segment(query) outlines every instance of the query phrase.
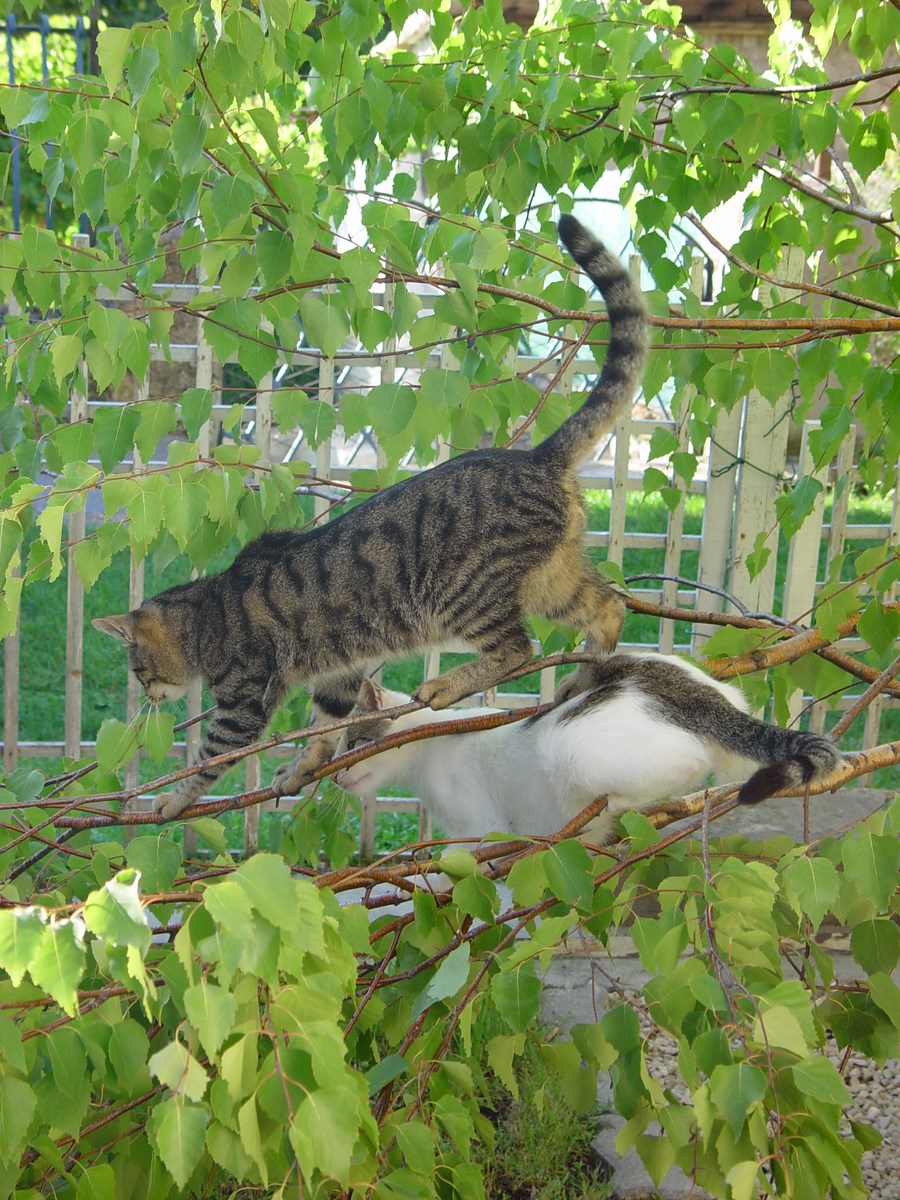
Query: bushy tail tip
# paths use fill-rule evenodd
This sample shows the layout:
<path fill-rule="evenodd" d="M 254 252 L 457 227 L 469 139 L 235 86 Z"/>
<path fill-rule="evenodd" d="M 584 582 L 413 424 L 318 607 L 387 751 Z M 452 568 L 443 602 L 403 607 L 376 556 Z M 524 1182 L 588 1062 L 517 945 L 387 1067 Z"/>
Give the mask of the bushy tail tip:
<path fill-rule="evenodd" d="M 572 214 L 564 213 L 559 219 L 557 228 L 560 239 L 574 260 L 580 264 L 591 258 L 602 247 L 602 243 L 586 230 Z"/>
<path fill-rule="evenodd" d="M 841 752 L 826 738 L 807 734 L 805 750 L 765 766 L 753 774 L 742 786 L 738 794 L 738 801 L 743 804 L 755 804 L 781 791 L 800 788 L 808 783 L 825 778 L 832 772 L 841 759 Z"/>

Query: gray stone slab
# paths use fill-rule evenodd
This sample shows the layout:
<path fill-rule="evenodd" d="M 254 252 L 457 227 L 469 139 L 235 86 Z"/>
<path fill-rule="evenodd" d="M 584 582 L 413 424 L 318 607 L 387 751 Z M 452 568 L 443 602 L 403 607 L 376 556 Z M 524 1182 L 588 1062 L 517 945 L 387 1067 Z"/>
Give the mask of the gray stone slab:
<path fill-rule="evenodd" d="M 717 837 L 743 834 L 756 840 L 785 835 L 800 843 L 803 839 L 803 800 L 799 798 L 774 798 L 753 806 L 745 805 L 716 820 L 710 829 Z M 810 797 L 810 836 L 815 839 L 837 833 L 852 824 L 861 820 L 897 796 L 897 789 L 846 788 Z M 898 788 L 900 788 L 900 769 L 898 769 Z"/>

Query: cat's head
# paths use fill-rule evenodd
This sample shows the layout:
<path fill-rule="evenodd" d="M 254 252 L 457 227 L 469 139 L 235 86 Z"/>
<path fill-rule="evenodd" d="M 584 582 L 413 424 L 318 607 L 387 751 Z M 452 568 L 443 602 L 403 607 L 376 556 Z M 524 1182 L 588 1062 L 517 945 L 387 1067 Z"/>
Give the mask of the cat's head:
<path fill-rule="evenodd" d="M 128 613 L 93 619 L 92 623 L 94 627 L 125 642 L 128 655 L 128 665 L 139 681 L 152 704 L 157 705 L 166 700 L 175 700 L 184 695 L 192 676 L 176 641 L 161 614 L 152 608 L 141 607 Z"/>
<path fill-rule="evenodd" d="M 368 718 L 345 729 L 337 748 L 339 754 L 371 742 L 391 732 L 413 727 L 421 722 L 422 713 L 415 713 L 393 720 L 382 715 L 384 710 L 408 703 L 410 699 L 408 695 L 387 690 L 368 678 L 362 683 L 353 715 L 364 715 Z M 379 787 L 403 784 L 415 754 L 416 742 L 375 755 L 337 773 L 334 778 L 339 786 L 355 794 L 376 792 Z"/>

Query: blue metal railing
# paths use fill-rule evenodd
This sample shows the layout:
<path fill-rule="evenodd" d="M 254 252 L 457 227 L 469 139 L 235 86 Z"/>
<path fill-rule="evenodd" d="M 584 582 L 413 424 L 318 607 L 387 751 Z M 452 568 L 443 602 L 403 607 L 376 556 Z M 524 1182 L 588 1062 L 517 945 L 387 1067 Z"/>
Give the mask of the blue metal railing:
<path fill-rule="evenodd" d="M 33 79 L 17 80 L 16 63 L 14 48 L 16 38 L 35 33 L 40 37 L 42 79 L 46 81 L 49 77 L 49 43 L 51 36 L 70 37 L 74 39 L 75 71 L 78 76 L 84 74 L 85 52 L 88 45 L 88 33 L 83 16 L 76 16 L 72 25 L 51 24 L 50 18 L 45 15 L 40 16 L 36 22 L 19 22 L 14 14 L 8 14 L 5 21 L 7 75 L 8 83 L 13 86 L 18 82 L 33 83 Z M 15 130 L 9 130 L 12 145 L 11 154 L 11 172 L 13 228 L 18 232 L 21 228 L 22 194 L 22 176 L 21 149 L 23 142 L 17 135 Z M 46 218 L 47 228 L 52 228 L 53 221 L 52 203 L 48 196 Z M 86 214 L 80 216 L 80 227 L 82 232 L 89 232 L 89 223 Z M 49 156 L 53 156 L 53 147 L 49 145 L 45 147 Z"/>

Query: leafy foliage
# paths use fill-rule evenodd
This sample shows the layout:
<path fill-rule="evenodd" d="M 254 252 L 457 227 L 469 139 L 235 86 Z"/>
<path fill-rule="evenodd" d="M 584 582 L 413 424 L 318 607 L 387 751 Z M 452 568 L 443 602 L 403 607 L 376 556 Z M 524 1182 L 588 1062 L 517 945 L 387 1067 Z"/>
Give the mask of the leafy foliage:
<path fill-rule="evenodd" d="M 65 554 L 88 589 L 120 554 L 174 556 L 203 571 L 224 544 L 303 519 L 295 490 L 308 479 L 305 463 L 277 464 L 238 437 L 210 446 L 214 393 L 204 380 L 180 394 L 107 401 L 178 344 L 181 322 L 201 324 L 211 350 L 269 396 L 272 371 L 298 348 L 330 358 L 351 341 L 386 364 L 402 345 L 421 369 L 342 396 L 337 410 L 312 373 L 274 394 L 275 419 L 320 445 L 336 427 L 375 430 L 385 466 L 350 481 L 361 494 L 394 478 L 411 448 L 420 464 L 530 420 L 537 439 L 557 426 L 572 400 L 543 395 L 508 366 L 524 337 L 558 354 L 588 299 L 555 250 L 553 217 L 590 193 L 610 160 L 618 167 L 657 326 L 646 391 L 666 390 L 688 437 L 657 436 L 644 488 L 676 508 L 708 436 L 750 388 L 763 406 L 793 391 L 795 417 L 822 408 L 811 452 L 823 470 L 853 427 L 860 431 L 863 484 L 888 490 L 900 452 L 900 391 L 881 337 L 897 333 L 897 195 L 863 204 L 854 190 L 806 182 L 811 157 L 842 144 L 863 192 L 890 176 L 896 93 L 860 100 L 900 22 L 892 5 L 815 2 L 809 43 L 782 19 L 763 75 L 727 46 L 704 48 L 666 3 L 559 1 L 546 25 L 524 32 L 505 23 L 499 4 L 466 8 L 458 22 L 438 0 L 426 0 L 432 48 L 419 56 L 390 42 L 414 8 L 405 2 L 166 4 L 164 18 L 100 35 L 100 79 L 67 77 L 0 90 L 0 114 L 51 196 L 62 187 L 97 232 L 93 245 L 34 224 L 0 244 L 7 345 L 0 385 L 0 635 L 14 631 L 23 588 L 62 575 Z M 675 1161 L 716 1196 L 862 1197 L 861 1154 L 878 1140 L 869 1128 L 840 1124 L 847 1089 L 826 1048 L 852 1046 L 879 1060 L 898 1054 L 897 807 L 814 849 L 732 840 L 707 859 L 676 840 L 664 845 L 645 818 L 628 821 L 629 843 L 616 863 L 567 838 L 534 848 L 509 871 L 510 901 L 464 851 L 445 856 L 446 893 L 419 888 L 402 918 L 335 901 L 343 877 L 311 873 L 322 851 L 347 856 L 327 811 L 299 811 L 276 854 L 233 863 L 215 821 L 196 822 L 213 861 L 186 865 L 166 835 L 103 841 L 79 832 L 48 855 L 40 837 L 61 836 L 38 799 L 46 780 L 24 769 L 4 779 L 3 798 L 22 824 L 0 853 L 4 882 L 0 926 L 0 1195 L 198 1195 L 215 1185 L 394 1200 L 482 1195 L 472 1144 L 490 1140 L 480 1062 L 470 1059 L 472 1010 L 491 1009 L 503 1026 L 484 1051 L 495 1074 L 515 1087 L 514 1067 L 529 1042 L 576 1110 L 592 1106 L 597 1071 L 611 1072 L 624 1149 L 633 1144 L 656 1179 Z M 583 931 L 604 944 L 627 922 L 651 980 L 643 998 L 549 1043 L 535 1032 L 544 969 L 566 935 Z M 858 613 L 871 667 L 888 662 L 899 626 L 886 602 L 898 577 L 897 553 L 885 543 L 834 557 L 813 621 L 827 639 Z M 112 784 L 137 742 L 161 758 L 172 744 L 172 722 L 160 717 L 131 727 L 110 718 L 98 736 L 96 773 L 68 781 L 66 804 Z M 693 292 L 683 222 L 701 235 L 712 213 L 729 199 L 743 207 L 743 227 L 708 306 Z M 781 706 L 801 686 L 822 697 L 846 678 L 832 663 L 807 657 L 771 673 Z M 686 1101 L 652 1078 L 643 1057 L 646 1021 L 676 1038 Z M 815 934 L 830 916 L 851 925 L 860 981 L 841 987 Z M 784 494 L 777 519 L 789 539 L 815 509 L 824 485 L 808 475 Z M 845 37 L 860 66 L 857 85 L 831 88 L 820 57 Z M 816 297 L 787 284 L 787 247 L 800 247 Z M 106 518 L 77 539 L 70 531 L 91 497 Z M 760 530 L 751 561 L 760 567 L 777 547 L 778 529 Z M 189 299 L 166 278 L 167 254 L 197 286 Z M 728 631 L 727 654 L 755 649 L 757 633 Z M 659 909 L 634 916 L 634 900 L 650 894 Z M 240 435 L 241 403 L 223 421 Z"/>

